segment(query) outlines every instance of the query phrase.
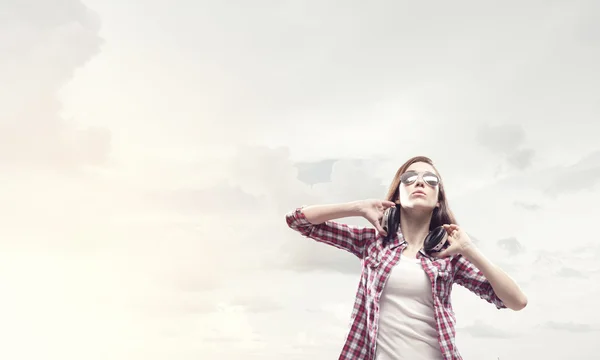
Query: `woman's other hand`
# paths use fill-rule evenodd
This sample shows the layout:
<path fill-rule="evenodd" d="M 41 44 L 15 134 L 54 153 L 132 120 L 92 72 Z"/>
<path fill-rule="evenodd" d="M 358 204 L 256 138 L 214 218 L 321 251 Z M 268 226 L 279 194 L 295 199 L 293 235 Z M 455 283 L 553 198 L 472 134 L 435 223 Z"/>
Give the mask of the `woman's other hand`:
<path fill-rule="evenodd" d="M 396 205 L 395 203 L 390 201 L 377 199 L 368 199 L 360 201 L 360 211 L 363 217 L 369 221 L 376 229 L 381 235 L 386 236 L 387 232 L 383 229 L 380 222 L 383 217 L 385 210 Z"/>

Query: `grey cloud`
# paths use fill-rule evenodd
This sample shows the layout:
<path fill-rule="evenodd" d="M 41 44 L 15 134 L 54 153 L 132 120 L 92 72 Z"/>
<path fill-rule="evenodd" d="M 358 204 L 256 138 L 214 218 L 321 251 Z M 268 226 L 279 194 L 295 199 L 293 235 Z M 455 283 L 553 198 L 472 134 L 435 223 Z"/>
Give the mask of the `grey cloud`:
<path fill-rule="evenodd" d="M 378 161 L 367 159 L 337 160 L 332 165 L 330 181 L 308 186 L 298 179 L 299 172 L 289 160 L 289 155 L 285 149 L 251 148 L 243 148 L 234 163 L 232 172 L 239 183 L 233 185 L 241 188 L 250 193 L 259 194 L 270 201 L 261 203 L 265 205 L 273 204 L 281 215 L 281 223 L 277 229 L 263 229 L 249 236 L 262 244 L 261 235 L 269 230 L 273 238 L 277 238 L 276 246 L 280 246 L 282 256 L 261 260 L 265 266 L 274 266 L 304 272 L 317 271 L 321 269 L 348 274 L 357 274 L 360 270 L 360 264 L 354 256 L 342 250 L 307 239 L 288 229 L 283 222 L 283 214 L 298 206 L 319 203 L 327 203 L 342 202 L 373 197 L 383 197 L 387 191 L 387 182 L 392 179 L 382 179 L 374 176 L 372 171 Z M 514 238 L 508 238 L 490 241 L 484 239 L 480 241 L 480 235 L 472 236 L 472 241 L 486 243 L 493 247 L 495 252 L 499 249 L 509 255 L 521 255 L 525 250 L 521 242 Z M 338 221 L 356 225 L 371 226 L 367 221 L 361 218 L 346 218 Z M 471 206 L 466 209 L 478 209 L 480 206 Z M 490 238 L 488 233 L 485 238 Z"/>
<path fill-rule="evenodd" d="M 555 271 L 559 269 L 564 266 L 564 262 L 560 254 L 544 250 L 540 251 L 533 261 L 534 268 L 536 268 L 542 271 Z"/>
<path fill-rule="evenodd" d="M 377 6 L 358 2 L 349 7 L 339 7 L 337 2 L 306 1 L 301 4 L 289 3 L 270 4 L 266 7 L 255 4 L 237 4 L 238 12 L 232 13 L 225 7 L 204 8 L 201 13 L 189 12 L 174 20 L 166 13 L 155 26 L 173 28 L 173 22 L 184 23 L 191 20 L 199 27 L 192 34 L 187 27 L 172 35 L 180 42 L 201 45 L 205 51 L 190 56 L 201 56 L 209 71 L 214 71 L 213 65 L 239 81 L 234 92 L 227 88 L 227 98 L 258 114 L 268 114 L 273 116 L 256 116 L 256 122 L 274 122 L 293 114 L 315 111 L 339 113 L 340 108 L 348 108 L 350 104 L 368 104 L 380 101 L 391 94 L 397 94 L 411 105 L 434 105 L 448 119 L 450 113 L 442 110 L 464 102 L 474 103 L 471 115 L 461 109 L 461 118 L 476 119 L 498 110 L 502 118 L 514 118 L 514 107 L 534 111 L 548 106 L 545 93 L 564 92 L 564 88 L 554 86 L 555 77 L 564 72 L 564 67 L 556 69 L 556 61 L 548 53 L 555 55 L 555 46 L 561 46 L 573 51 L 561 51 L 570 54 L 569 63 L 575 65 L 584 48 L 573 42 L 573 32 L 585 26 L 594 26 L 593 19 L 576 17 L 586 13 L 589 2 L 572 2 L 559 11 L 553 6 L 541 8 L 535 3 L 518 3 L 520 11 L 515 13 L 506 5 L 490 8 L 471 1 L 442 5 L 436 11 L 453 15 L 445 18 L 432 13 L 430 8 L 420 3 L 386 1 Z M 454 102 L 448 97 L 461 96 L 463 89 L 473 90 L 483 95 L 475 100 L 472 90 L 463 101 Z M 563 21 L 554 20 L 555 13 L 570 12 L 574 14 Z M 343 125 L 349 120 L 343 116 L 332 116 L 330 121 Z M 505 19 L 510 19 L 510 28 L 496 26 Z M 540 81 L 544 81 L 544 89 L 532 86 Z M 506 106 L 506 98 L 514 100 L 515 105 Z M 528 84 L 522 83 L 522 76 L 529 76 Z M 239 114 L 234 114 L 229 121 L 236 121 Z M 233 29 L 243 27 L 243 35 Z M 213 36 L 216 32 L 220 34 L 218 42 Z M 476 101 L 489 99 L 492 104 Z M 536 106 L 529 106 L 534 96 Z M 572 72 L 562 77 L 574 76 Z M 303 117 L 310 123 L 310 116 Z"/>
<path fill-rule="evenodd" d="M 467 234 L 472 241 L 473 243 L 478 244 L 482 241 L 479 238 L 474 236 L 468 232 L 467 233 Z"/>
<path fill-rule="evenodd" d="M 479 144 L 489 149 L 494 153 L 501 154 L 511 166 L 519 170 L 523 170 L 531 166 L 535 153 L 534 149 L 522 148 L 526 139 L 526 135 L 523 126 L 511 124 L 503 124 L 505 125 L 491 126 L 489 125 L 481 127 L 478 133 L 478 140 Z"/>
<path fill-rule="evenodd" d="M 506 124 L 502 125 L 494 126 L 489 125 L 483 126 L 479 131 L 479 143 L 494 152 L 506 154 L 513 153 L 518 148 L 524 144 L 526 136 L 522 126 L 511 124 Z"/>
<path fill-rule="evenodd" d="M 518 335 L 485 323 L 480 320 L 476 320 L 473 325 L 463 327 L 458 329 L 460 331 L 468 334 L 474 337 L 485 338 L 496 338 L 505 339 L 512 338 L 518 336 Z"/>
<path fill-rule="evenodd" d="M 524 170 L 532 165 L 535 154 L 534 150 L 530 149 L 520 149 L 522 150 L 517 150 L 510 154 L 507 159 L 508 163 L 514 167 L 519 170 Z"/>
<path fill-rule="evenodd" d="M 599 329 L 598 327 L 587 324 L 571 322 L 560 322 L 550 321 L 543 324 L 542 326 L 549 329 L 560 331 L 574 332 L 577 333 L 598 331 Z"/>
<path fill-rule="evenodd" d="M 298 179 L 310 185 L 313 185 L 317 183 L 329 182 L 331 179 L 331 175 L 333 164 L 338 160 L 334 159 L 326 159 L 321 161 L 313 162 L 300 162 L 295 164 L 298 169 Z"/>
<path fill-rule="evenodd" d="M 542 208 L 540 205 L 532 203 L 528 203 L 519 201 L 515 201 L 514 203 L 513 201 L 514 206 L 522 208 L 530 211 L 534 211 L 541 210 Z"/>
<path fill-rule="evenodd" d="M 562 277 L 571 278 L 587 278 L 587 277 L 582 271 L 572 268 L 568 267 L 564 267 L 559 270 L 557 275 Z"/>
<path fill-rule="evenodd" d="M 241 242 L 264 246 L 268 249 L 276 246 L 281 253 L 273 257 L 261 257 L 261 266 L 271 266 L 300 271 L 309 271 L 323 269 L 347 273 L 354 273 L 360 270 L 360 264 L 354 256 L 344 251 L 302 237 L 286 226 L 284 216 L 287 212 L 300 206 L 318 203 L 344 202 L 373 197 L 383 198 L 387 189 L 380 180 L 371 174 L 376 162 L 366 159 L 338 160 L 332 165 L 331 181 L 310 186 L 297 179 L 299 172 L 290 159 L 288 150 L 284 148 L 271 149 L 266 147 L 241 147 L 231 166 L 231 184 L 254 196 L 264 199 L 260 211 L 271 209 L 280 214 L 275 227 L 270 221 L 260 225 L 250 234 L 246 230 L 242 236 L 247 240 L 235 239 L 236 243 Z M 338 221 L 362 225 L 371 225 L 361 218 L 347 218 Z M 269 210 L 264 215 L 271 214 Z"/>
<path fill-rule="evenodd" d="M 103 41 L 99 36 L 100 23 L 98 16 L 79 1 L 62 1 L 58 4 L 50 3 L 12 0 L 1 4 L 0 12 L 5 18 L 1 21 L 0 50 L 3 55 L 0 59 L 0 76 L 3 80 L 3 86 L 0 90 L 1 105 L 0 110 L 0 164 L 6 166 L 17 166 L 70 169 L 85 165 L 101 165 L 107 162 L 110 151 L 111 135 L 109 130 L 102 128 L 82 128 L 70 119 L 61 118 L 61 105 L 58 99 L 59 89 L 73 77 L 74 72 L 99 52 Z"/>
<path fill-rule="evenodd" d="M 570 251 L 552 251 L 542 250 L 528 261 L 529 266 L 526 266 L 523 270 L 531 275 L 531 281 L 545 281 L 559 277 L 564 279 L 561 281 L 582 280 L 588 281 L 600 273 L 595 252 L 597 249 L 593 244 L 587 247 L 579 249 L 574 249 Z"/>
<path fill-rule="evenodd" d="M 4 10 L 1 14 L 3 19 L 11 22 L 26 23 L 35 28 L 45 30 L 49 30 L 67 24 L 73 23 L 85 25 L 94 31 L 98 31 L 100 27 L 100 23 L 97 15 L 84 5 L 81 1 L 73 0 L 64 0 L 53 4 L 45 2 L 41 2 L 33 0 L 7 0 L 2 3 Z"/>
<path fill-rule="evenodd" d="M 314 201 L 308 185 L 297 179 L 298 171 L 291 162 L 289 149 L 284 147 L 272 148 L 257 146 L 240 146 L 235 157 L 230 166 L 231 183 L 239 187 L 245 191 L 256 196 L 262 196 L 280 211 L 286 212 L 289 208 L 307 202 Z"/>
<path fill-rule="evenodd" d="M 497 241 L 497 245 L 501 248 L 509 253 L 509 255 L 516 255 L 521 253 L 524 251 L 523 247 L 519 241 L 516 238 L 512 237 L 510 238 L 502 239 Z"/>
<path fill-rule="evenodd" d="M 493 238 L 486 237 L 482 239 L 474 236 L 469 233 L 467 233 L 473 242 L 483 249 L 487 254 L 488 252 L 494 257 L 493 261 L 498 264 L 501 268 L 510 273 L 515 273 L 521 271 L 520 260 L 520 256 L 526 253 L 526 250 L 520 242 L 515 237 L 511 237 L 498 240 L 493 240 Z"/>
<path fill-rule="evenodd" d="M 317 184 L 313 188 L 321 200 L 327 202 L 342 202 L 370 198 L 384 198 L 388 189 L 385 183 L 392 180 L 391 178 L 382 184 L 382 179 L 372 175 L 372 169 L 377 160 L 373 159 L 353 159 L 351 160 L 340 160 L 334 163 L 331 176 L 331 181 L 326 183 Z"/>
<path fill-rule="evenodd" d="M 352 160 L 340 160 L 334 163 L 331 176 L 331 181 L 313 185 L 312 190 L 319 203 L 336 203 L 371 198 L 384 198 L 387 188 L 380 179 L 372 176 L 371 170 L 376 160 L 354 159 Z M 360 264 L 353 254 L 327 245 L 316 243 L 312 240 L 302 237 L 289 244 L 285 251 L 290 253 L 290 262 L 286 265 L 298 271 L 310 271 L 320 269 L 326 269 L 351 274 L 357 274 L 360 270 Z M 373 226 L 361 218 L 344 218 L 335 221 L 356 225 L 367 226 Z"/>
<path fill-rule="evenodd" d="M 506 253 L 508 255 L 513 256 L 521 254 L 526 251 L 524 247 L 515 237 L 511 237 L 495 240 L 489 236 L 484 236 L 482 237 L 478 235 L 476 236 L 467 231 L 467 234 L 471 240 L 475 243 L 495 251 L 499 249 Z"/>
<path fill-rule="evenodd" d="M 588 154 L 571 164 L 546 167 L 538 169 L 531 169 L 503 178 L 498 182 L 478 191 L 484 198 L 488 198 L 487 194 L 491 192 L 502 193 L 508 195 L 504 199 L 510 199 L 514 205 L 525 210 L 538 210 L 543 205 L 522 199 L 524 195 L 528 197 L 538 194 L 542 195 L 546 198 L 552 199 L 562 195 L 576 193 L 582 191 L 592 191 L 600 181 L 600 149 Z M 477 194 L 471 194 L 473 200 L 477 199 Z M 516 194 L 513 199 L 511 194 Z"/>
<path fill-rule="evenodd" d="M 571 193 L 588 190 L 592 190 L 596 186 L 600 180 L 600 150 L 591 153 L 580 159 L 577 163 L 554 168 L 546 172 L 545 176 L 542 175 L 547 181 L 543 192 L 550 197 L 554 197 L 558 195 Z"/>
<path fill-rule="evenodd" d="M 461 218 L 481 216 L 481 207 L 499 209 L 495 211 L 510 211 L 510 205 L 530 211 L 543 208 L 542 206 L 523 197 L 523 191 L 533 186 L 538 192 L 542 183 L 552 184 L 560 174 L 571 174 L 591 168 L 599 163 L 597 152 L 584 158 L 575 165 L 569 166 L 549 168 L 521 173 L 508 178 L 481 190 L 481 193 L 470 193 L 467 199 L 458 199 L 455 207 Z M 334 163 L 330 182 L 315 184 L 311 189 L 313 196 L 319 202 L 334 202 L 351 200 L 355 198 L 377 197 L 386 192 L 386 181 L 369 176 L 369 161 L 347 161 L 341 160 Z M 286 243 L 286 250 L 290 255 L 290 260 L 295 269 L 306 271 L 323 268 L 354 274 L 359 270 L 359 266 L 350 254 L 334 249 L 321 249 L 319 244 L 315 245 L 303 244 L 304 239 L 297 239 L 297 242 Z M 504 267 L 518 271 L 524 270 L 516 264 L 524 260 L 523 256 L 527 256 L 527 246 L 535 247 L 531 239 L 518 239 L 511 237 L 496 239 L 488 234 L 482 237 L 479 229 L 474 231 L 480 235 L 471 236 L 474 241 L 490 247 L 490 251 L 501 259 L 508 255 L 507 262 Z M 549 271 L 560 276 L 578 276 L 574 271 L 551 253 L 541 252 L 533 261 L 536 267 L 542 269 L 539 274 L 545 274 Z M 490 198 L 489 192 L 505 194 L 516 194 L 514 199 L 504 196 Z M 344 219 L 349 223 L 369 225 L 361 219 Z M 519 188 L 519 192 L 512 192 L 513 186 Z M 488 216 L 497 216 L 490 212 Z M 312 202 L 301 202 L 304 204 Z"/>

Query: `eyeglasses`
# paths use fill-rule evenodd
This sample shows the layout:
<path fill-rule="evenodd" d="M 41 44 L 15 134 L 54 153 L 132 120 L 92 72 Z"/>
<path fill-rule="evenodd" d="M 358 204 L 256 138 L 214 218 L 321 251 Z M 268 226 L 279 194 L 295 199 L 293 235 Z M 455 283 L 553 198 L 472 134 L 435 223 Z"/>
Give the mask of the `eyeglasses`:
<path fill-rule="evenodd" d="M 424 182 L 433 187 L 437 186 L 439 184 L 439 180 L 438 176 L 431 172 L 427 171 L 420 173 L 415 172 L 417 171 L 408 171 L 401 175 L 400 179 L 402 183 L 406 185 L 410 185 L 414 183 L 420 177 Z"/>

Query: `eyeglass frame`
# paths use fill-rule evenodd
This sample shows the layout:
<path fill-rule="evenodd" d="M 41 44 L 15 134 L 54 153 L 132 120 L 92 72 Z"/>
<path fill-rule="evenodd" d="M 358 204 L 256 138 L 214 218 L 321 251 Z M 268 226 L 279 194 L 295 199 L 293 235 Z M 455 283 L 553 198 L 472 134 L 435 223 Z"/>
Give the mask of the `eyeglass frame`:
<path fill-rule="evenodd" d="M 410 170 L 405 172 L 400 176 L 400 182 L 405 185 L 410 185 L 414 183 L 420 178 L 423 182 L 432 187 L 438 187 L 441 181 L 439 177 L 434 173 L 430 171 L 427 171 L 419 172 L 412 170 Z M 408 175 L 406 174 L 414 174 L 416 175 L 416 179 L 414 181 L 410 182 L 404 181 L 403 178 Z M 425 180 L 425 175 L 432 176 L 437 180 L 437 183 L 433 185 L 429 182 Z"/>

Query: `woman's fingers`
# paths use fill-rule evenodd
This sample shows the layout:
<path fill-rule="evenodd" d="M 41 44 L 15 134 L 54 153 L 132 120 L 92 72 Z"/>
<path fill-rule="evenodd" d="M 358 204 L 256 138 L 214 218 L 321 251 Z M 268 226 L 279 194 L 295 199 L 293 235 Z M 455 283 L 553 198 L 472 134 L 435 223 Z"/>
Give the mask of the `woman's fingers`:
<path fill-rule="evenodd" d="M 382 235 L 385 236 L 387 235 L 387 232 L 382 228 L 381 224 L 377 221 L 376 220 L 373 224 L 378 232 Z"/>
<path fill-rule="evenodd" d="M 382 204 L 384 207 L 386 209 L 390 207 L 392 207 L 396 205 L 394 202 L 388 201 L 386 200 L 382 202 Z"/>

